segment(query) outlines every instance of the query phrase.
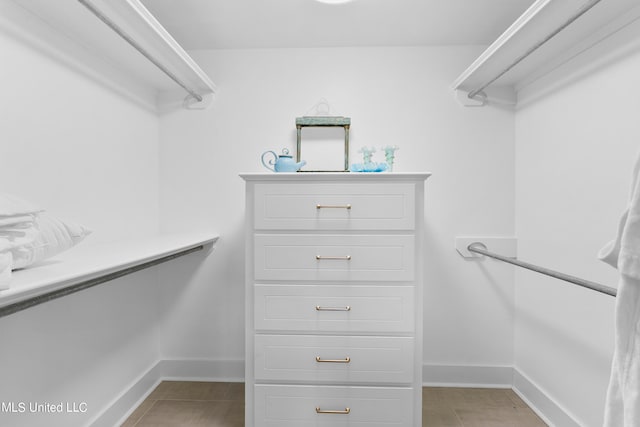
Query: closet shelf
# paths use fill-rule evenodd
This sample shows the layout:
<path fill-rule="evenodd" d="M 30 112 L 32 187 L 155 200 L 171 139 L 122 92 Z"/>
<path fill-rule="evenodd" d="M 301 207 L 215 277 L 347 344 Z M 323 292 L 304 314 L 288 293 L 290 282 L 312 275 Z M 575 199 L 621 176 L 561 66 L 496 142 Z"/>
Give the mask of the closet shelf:
<path fill-rule="evenodd" d="M 183 233 L 162 235 L 141 239 L 92 245 L 87 241 L 55 257 L 23 270 L 13 271 L 9 289 L 0 291 L 0 317 L 95 285 L 147 268 L 166 262 L 178 257 L 203 250 L 210 250 L 218 239 L 217 235 L 202 233 Z"/>
<path fill-rule="evenodd" d="M 0 25 L 19 38 L 38 48 L 44 53 L 72 68 L 85 73 L 152 110 L 161 111 L 173 106 L 182 106 L 193 109 L 202 109 L 208 106 L 217 88 L 209 77 L 144 6 L 139 0 L 114 1 L 110 0 L 13 0 L 0 4 Z"/>
<path fill-rule="evenodd" d="M 640 18 L 640 8 L 636 0 L 575 0 L 569 1 L 537 0 L 454 81 L 453 88 L 462 93 L 458 96 L 467 105 L 483 105 L 487 96 L 506 103 L 516 104 L 517 92 L 528 85 Z"/>

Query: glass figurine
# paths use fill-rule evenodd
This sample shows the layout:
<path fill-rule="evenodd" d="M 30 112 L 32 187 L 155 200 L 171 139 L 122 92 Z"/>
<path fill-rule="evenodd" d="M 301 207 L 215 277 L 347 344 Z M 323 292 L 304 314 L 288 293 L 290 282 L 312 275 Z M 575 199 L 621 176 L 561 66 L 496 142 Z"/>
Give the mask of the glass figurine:
<path fill-rule="evenodd" d="M 399 147 L 397 146 L 390 146 L 390 145 L 382 148 L 385 154 L 386 162 L 388 166 L 388 171 L 391 172 L 393 171 L 393 166 L 395 155 L 395 151 L 399 149 Z"/>
<path fill-rule="evenodd" d="M 367 146 L 363 147 L 359 150 L 363 155 L 363 164 L 366 165 L 372 163 L 371 159 L 373 154 L 376 150 L 375 147 L 365 147 Z"/>

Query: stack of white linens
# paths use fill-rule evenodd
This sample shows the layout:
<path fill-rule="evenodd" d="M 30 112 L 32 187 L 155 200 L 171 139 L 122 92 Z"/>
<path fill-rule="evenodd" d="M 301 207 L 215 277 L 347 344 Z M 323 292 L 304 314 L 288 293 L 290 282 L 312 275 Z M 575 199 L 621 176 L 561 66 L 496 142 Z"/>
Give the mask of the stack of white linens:
<path fill-rule="evenodd" d="M 52 216 L 40 208 L 31 203 L 9 194 L 0 193 L 0 290 L 9 289 L 12 271 L 30 266 L 70 248 L 84 239 L 91 232 L 86 227 L 67 221 L 62 221 Z"/>

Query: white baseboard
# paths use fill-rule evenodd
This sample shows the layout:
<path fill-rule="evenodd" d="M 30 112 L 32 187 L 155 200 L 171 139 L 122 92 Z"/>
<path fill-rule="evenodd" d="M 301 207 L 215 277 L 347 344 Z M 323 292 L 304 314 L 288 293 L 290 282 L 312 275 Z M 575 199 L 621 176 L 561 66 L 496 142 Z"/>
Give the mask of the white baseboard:
<path fill-rule="evenodd" d="M 513 377 L 513 367 L 509 366 L 478 366 L 456 365 L 423 365 L 423 385 L 435 387 L 470 387 L 493 388 L 511 388 Z"/>
<path fill-rule="evenodd" d="M 219 381 L 224 382 L 242 382 L 244 378 L 244 360 L 211 360 L 187 359 L 185 360 L 161 360 L 154 365 L 117 398 L 88 425 L 92 427 L 111 427 L 121 425 L 128 417 L 157 386 L 163 380 Z"/>
<path fill-rule="evenodd" d="M 580 427 L 582 424 L 575 420 L 573 416 L 557 402 L 553 399 L 541 388 L 516 368 L 513 368 L 513 384 L 512 388 L 534 411 L 541 418 L 551 427 Z"/>
<path fill-rule="evenodd" d="M 182 360 L 160 360 L 156 366 L 160 369 L 162 380 L 178 380 L 236 382 L 244 382 L 244 360 L 220 360 L 184 359 Z"/>
<path fill-rule="evenodd" d="M 452 387 L 511 388 L 550 426 L 565 427 L 580 427 L 580 423 L 542 389 L 513 366 L 476 366 L 454 365 L 423 365 L 423 386 Z M 213 360 L 185 359 L 183 360 L 160 360 L 129 387 L 106 409 L 89 424 L 92 427 L 111 427 L 121 424 L 162 380 L 218 381 L 231 382 L 242 382 L 244 378 L 244 360 Z"/>
<path fill-rule="evenodd" d="M 91 421 L 88 425 L 92 427 L 111 427 L 121 425 L 124 421 L 142 402 L 155 388 L 161 380 L 158 368 L 158 364 L 155 364 L 118 397 L 110 405 Z"/>
<path fill-rule="evenodd" d="M 510 388 L 531 407 L 542 420 L 551 427 L 580 427 L 581 425 L 572 415 L 541 388 L 520 371 L 512 366 L 476 366 L 454 365 L 423 365 L 423 385 L 435 387 L 469 387 L 492 388 Z"/>

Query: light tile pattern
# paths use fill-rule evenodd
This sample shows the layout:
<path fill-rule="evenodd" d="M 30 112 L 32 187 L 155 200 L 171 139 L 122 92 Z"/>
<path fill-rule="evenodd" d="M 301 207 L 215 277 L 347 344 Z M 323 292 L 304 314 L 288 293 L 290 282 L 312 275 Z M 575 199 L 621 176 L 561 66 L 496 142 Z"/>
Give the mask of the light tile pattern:
<path fill-rule="evenodd" d="M 122 427 L 244 427 L 244 383 L 196 382 L 186 382 L 164 381 L 156 388 L 122 425 Z"/>
<path fill-rule="evenodd" d="M 547 425 L 510 389 L 462 388 L 456 388 L 424 387 L 423 392 L 423 426 L 434 427 L 543 427 Z"/>
<path fill-rule="evenodd" d="M 121 426 L 125 427 L 244 427 L 244 383 L 239 383 L 165 381 L 161 383 Z M 423 390 L 423 426 L 428 427 L 545 427 L 545 423 L 510 389 L 455 388 L 426 387 Z"/>

